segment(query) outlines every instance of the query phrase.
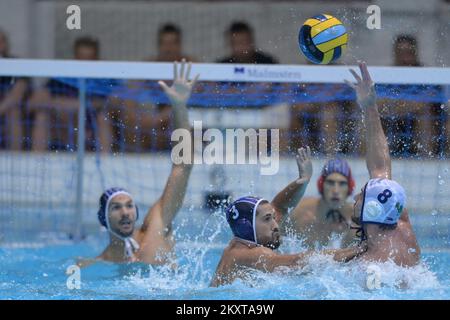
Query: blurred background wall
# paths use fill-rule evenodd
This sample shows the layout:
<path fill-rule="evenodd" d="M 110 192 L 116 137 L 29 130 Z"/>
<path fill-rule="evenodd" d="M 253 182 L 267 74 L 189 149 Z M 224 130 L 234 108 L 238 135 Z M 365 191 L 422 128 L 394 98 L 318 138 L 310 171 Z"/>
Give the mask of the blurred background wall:
<path fill-rule="evenodd" d="M 71 58 L 73 40 L 80 35 L 91 35 L 97 37 L 101 44 L 101 58 L 108 60 L 140 60 L 156 55 L 156 34 L 160 25 L 169 22 L 177 24 L 182 28 L 185 52 L 203 62 L 211 62 L 229 53 L 224 37 L 224 31 L 233 20 L 246 20 L 255 30 L 257 46 L 276 57 L 282 64 L 306 64 L 305 60 L 298 50 L 297 37 L 299 28 L 308 17 L 321 13 L 329 13 L 341 19 L 348 29 L 350 42 L 348 53 L 338 62 L 351 64 L 361 57 L 373 65 L 393 65 L 392 42 L 396 35 L 405 33 L 417 36 L 421 63 L 426 66 L 450 66 L 450 2 L 445 0 L 349 1 L 172 1 L 112 1 L 100 0 L 80 1 L 0 0 L 0 28 L 6 31 L 10 38 L 12 54 L 24 58 Z M 67 8 L 72 3 L 81 7 L 81 30 L 68 30 L 66 26 Z M 381 7 L 381 30 L 366 29 L 367 8 L 371 3 Z"/>

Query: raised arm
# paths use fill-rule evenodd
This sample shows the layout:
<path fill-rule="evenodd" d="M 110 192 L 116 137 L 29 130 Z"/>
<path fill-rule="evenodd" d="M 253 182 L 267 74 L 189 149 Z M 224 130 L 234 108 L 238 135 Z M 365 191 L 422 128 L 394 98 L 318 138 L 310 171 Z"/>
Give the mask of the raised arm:
<path fill-rule="evenodd" d="M 163 226 L 166 230 L 170 230 L 171 224 L 176 214 L 182 205 L 187 187 L 188 180 L 192 169 L 192 163 L 182 163 L 178 164 L 173 164 L 172 169 L 161 197 L 151 210 L 145 219 L 143 227 L 144 232 L 154 214 L 154 210 L 161 214 Z M 171 87 L 162 81 L 158 82 L 171 102 L 173 113 L 174 125 L 174 129 L 183 129 L 190 131 L 191 127 L 189 121 L 187 106 L 187 102 L 191 94 L 193 88 L 199 76 L 198 74 L 191 82 L 189 78 L 191 66 L 189 62 L 186 66 L 186 61 L 183 59 L 178 73 L 178 64 L 174 62 L 174 79 Z M 188 135 L 190 136 L 192 140 L 192 135 Z"/>
<path fill-rule="evenodd" d="M 276 195 L 274 199 L 272 200 L 272 204 L 275 208 L 277 212 L 284 216 L 288 214 L 289 208 L 295 208 L 304 194 L 307 186 L 311 178 L 312 174 L 311 152 L 308 146 L 305 148 L 301 148 L 297 150 L 296 158 L 299 174 L 299 178 L 292 182 Z M 281 217 L 277 216 L 277 220 L 281 220 Z"/>
<path fill-rule="evenodd" d="M 375 88 L 365 63 L 361 62 L 359 66 L 362 78 L 353 70 L 350 70 L 356 80 L 356 84 L 351 83 L 348 81 L 345 82 L 356 91 L 358 103 L 362 110 L 364 117 L 364 121 L 366 129 L 366 163 L 371 178 L 391 178 L 391 162 L 387 140 L 382 127 L 377 105 Z"/>

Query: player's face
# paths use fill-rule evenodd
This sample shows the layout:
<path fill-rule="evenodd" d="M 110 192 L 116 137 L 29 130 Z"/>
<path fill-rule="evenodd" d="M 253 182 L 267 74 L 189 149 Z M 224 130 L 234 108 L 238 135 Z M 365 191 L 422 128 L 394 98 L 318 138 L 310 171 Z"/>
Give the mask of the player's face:
<path fill-rule="evenodd" d="M 269 248 L 276 249 L 280 246 L 281 242 L 281 238 L 278 224 L 275 219 L 275 210 L 273 206 L 269 203 L 265 203 L 258 206 L 255 220 L 255 226 L 257 239 L 257 243 Z"/>
<path fill-rule="evenodd" d="M 182 55 L 181 50 L 181 41 L 180 36 L 176 33 L 172 32 L 168 32 L 162 34 L 160 38 L 159 47 L 159 58 L 163 60 L 172 62 L 180 59 L 181 55 Z"/>
<path fill-rule="evenodd" d="M 132 235 L 137 216 L 136 207 L 132 199 L 128 195 L 120 194 L 112 199 L 109 205 L 109 220 L 111 229 L 115 232 L 122 236 L 127 237 Z"/>
<path fill-rule="evenodd" d="M 354 202 L 355 200 L 353 213 L 352 217 L 352 221 L 358 225 L 360 225 L 360 216 L 362 207 L 363 195 L 363 190 L 361 190 L 361 192 L 354 196 Z"/>
<path fill-rule="evenodd" d="M 333 173 L 328 175 L 324 181 L 323 188 L 323 197 L 325 201 L 330 207 L 332 209 L 340 209 L 344 205 L 346 200 L 348 196 L 348 189 L 349 191 L 348 181 L 346 177 L 339 173 Z"/>
<path fill-rule="evenodd" d="M 98 55 L 97 50 L 93 47 L 84 45 L 82 45 L 77 48 L 76 47 L 75 55 L 75 59 L 80 60 L 98 60 Z"/>
<path fill-rule="evenodd" d="M 230 36 L 230 44 L 233 56 L 242 59 L 244 59 L 250 55 L 253 54 L 254 49 L 253 48 L 253 42 L 251 36 L 248 32 L 237 32 L 239 33 L 235 33 Z"/>
<path fill-rule="evenodd" d="M 409 43 L 405 41 L 406 42 L 401 42 L 396 45 L 395 51 L 396 59 L 396 63 L 397 65 L 406 66 L 414 66 L 418 63 L 417 58 L 415 51 L 415 47 Z"/>

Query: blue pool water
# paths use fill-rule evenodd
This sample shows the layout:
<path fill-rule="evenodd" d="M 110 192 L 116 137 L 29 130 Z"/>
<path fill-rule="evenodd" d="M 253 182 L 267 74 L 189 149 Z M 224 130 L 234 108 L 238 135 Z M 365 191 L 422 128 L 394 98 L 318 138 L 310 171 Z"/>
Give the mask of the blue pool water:
<path fill-rule="evenodd" d="M 252 271 L 246 280 L 239 280 L 230 285 L 217 288 L 210 288 L 209 283 L 225 246 L 231 236 L 222 218 L 213 215 L 207 218 L 201 216 L 196 219 L 186 219 L 184 215 L 176 220 L 178 227 L 176 231 L 177 244 L 176 249 L 179 268 L 175 271 L 162 267 L 153 267 L 141 264 L 123 264 L 99 263 L 81 270 L 81 288 L 71 290 L 67 288 L 66 268 L 74 263 L 75 257 L 94 257 L 102 251 L 107 243 L 106 232 L 90 236 L 82 242 L 61 241 L 57 244 L 52 244 L 35 242 L 22 247 L 18 244 L 1 245 L 0 250 L 0 298 L 5 299 L 450 299 L 450 262 L 449 235 L 440 233 L 436 239 L 436 232 L 422 232 L 425 227 L 421 226 L 418 236 L 422 248 L 422 262 L 419 266 L 408 269 L 398 267 L 391 263 L 378 264 L 381 285 L 379 289 L 369 290 L 366 285 L 368 264 L 356 261 L 345 264 L 339 264 L 324 256 L 316 255 L 312 257 L 309 264 L 302 270 L 281 270 L 273 274 L 268 274 Z M 294 252 L 303 250 L 300 239 L 286 238 L 281 248 L 282 252 Z M 198 220 L 203 220 L 203 224 L 198 224 Z"/>

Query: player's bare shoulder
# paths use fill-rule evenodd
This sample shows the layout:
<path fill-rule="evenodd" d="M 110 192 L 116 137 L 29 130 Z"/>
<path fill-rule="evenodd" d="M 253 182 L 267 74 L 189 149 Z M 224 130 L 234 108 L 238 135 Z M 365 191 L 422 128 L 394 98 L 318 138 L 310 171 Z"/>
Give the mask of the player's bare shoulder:
<path fill-rule="evenodd" d="M 409 220 L 408 214 L 408 210 L 405 208 L 402 213 L 402 217 L 398 221 L 397 228 L 400 232 L 402 236 L 403 240 L 408 246 L 413 247 L 417 250 L 421 250 L 420 249 L 417 242 L 416 236 L 412 228 L 412 226 Z"/>
<path fill-rule="evenodd" d="M 341 213 L 348 223 L 349 222 L 350 222 L 353 214 L 354 208 L 354 204 L 350 202 L 345 202 L 341 211 Z"/>
<path fill-rule="evenodd" d="M 298 224 L 310 224 L 315 222 L 318 210 L 318 206 L 319 204 L 320 198 L 311 197 L 307 197 L 302 200 L 299 204 L 292 212 L 290 216 L 292 221 Z"/>

